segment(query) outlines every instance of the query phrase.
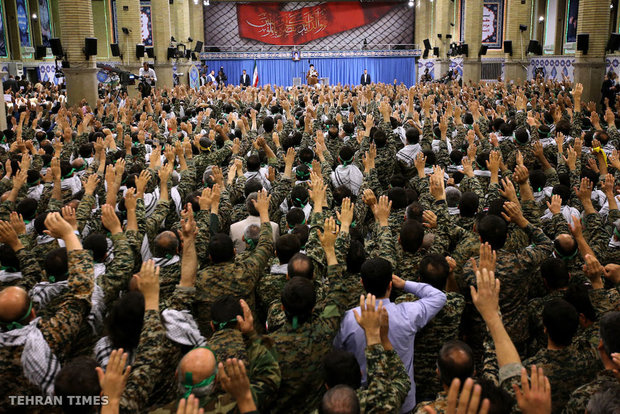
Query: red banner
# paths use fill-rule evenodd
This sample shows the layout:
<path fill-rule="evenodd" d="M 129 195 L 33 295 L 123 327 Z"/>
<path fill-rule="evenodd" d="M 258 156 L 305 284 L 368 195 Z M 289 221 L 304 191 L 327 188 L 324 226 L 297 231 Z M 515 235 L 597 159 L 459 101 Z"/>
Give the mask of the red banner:
<path fill-rule="evenodd" d="M 297 45 L 362 26 L 373 22 L 385 15 L 398 3 L 394 2 L 361 3 L 355 2 L 327 2 L 316 6 L 306 7 L 291 11 L 282 11 L 283 3 L 263 3 L 237 4 L 237 10 L 239 33 L 240 37 L 257 40 L 268 44 L 285 45 Z"/>

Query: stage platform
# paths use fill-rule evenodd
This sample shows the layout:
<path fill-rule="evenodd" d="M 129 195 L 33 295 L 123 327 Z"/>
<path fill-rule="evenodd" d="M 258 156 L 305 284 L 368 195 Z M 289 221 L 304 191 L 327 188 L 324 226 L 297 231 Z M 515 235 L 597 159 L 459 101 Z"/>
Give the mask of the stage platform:
<path fill-rule="evenodd" d="M 200 54 L 200 59 L 216 72 L 223 67 L 230 83 L 238 83 L 243 69 L 252 77 L 255 60 L 257 65 L 259 78 L 259 85 L 272 84 L 286 86 L 293 86 L 295 78 L 301 78 L 303 84 L 310 64 L 314 64 L 321 78 L 328 78 L 330 85 L 340 84 L 359 85 L 363 70 L 367 69 L 373 82 L 393 83 L 395 78 L 398 82 L 410 86 L 416 83 L 416 60 L 421 54 L 421 50 L 357 50 L 355 51 L 300 51 L 298 61 L 293 60 L 293 51 L 263 52 L 209 52 Z"/>

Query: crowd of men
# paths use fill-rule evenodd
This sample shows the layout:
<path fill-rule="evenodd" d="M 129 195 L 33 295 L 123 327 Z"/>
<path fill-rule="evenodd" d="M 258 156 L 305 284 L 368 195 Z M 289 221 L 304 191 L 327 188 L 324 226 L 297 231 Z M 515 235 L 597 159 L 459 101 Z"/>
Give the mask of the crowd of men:
<path fill-rule="evenodd" d="M 69 107 L 59 87 L 37 84 L 15 93 L 0 143 L 3 172 L 0 187 L 0 412 L 135 413 L 149 412 L 208 413 L 618 413 L 620 409 L 620 158 L 619 109 L 581 101 L 583 85 L 539 80 L 525 83 L 381 85 L 284 88 L 224 86 L 156 88 L 144 100 L 108 93 L 102 99 Z"/>

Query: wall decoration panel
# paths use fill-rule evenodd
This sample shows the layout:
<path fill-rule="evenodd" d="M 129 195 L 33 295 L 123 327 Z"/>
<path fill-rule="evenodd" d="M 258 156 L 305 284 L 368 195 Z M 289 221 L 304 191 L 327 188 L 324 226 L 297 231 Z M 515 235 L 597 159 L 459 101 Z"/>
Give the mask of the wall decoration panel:
<path fill-rule="evenodd" d="M 555 57 L 537 57 L 531 59 L 528 69 L 528 79 L 533 79 L 537 69 L 542 70 L 545 78 L 558 81 L 562 81 L 566 76 L 572 82 L 574 79 L 574 68 L 575 58 L 573 57 L 557 56 Z"/>

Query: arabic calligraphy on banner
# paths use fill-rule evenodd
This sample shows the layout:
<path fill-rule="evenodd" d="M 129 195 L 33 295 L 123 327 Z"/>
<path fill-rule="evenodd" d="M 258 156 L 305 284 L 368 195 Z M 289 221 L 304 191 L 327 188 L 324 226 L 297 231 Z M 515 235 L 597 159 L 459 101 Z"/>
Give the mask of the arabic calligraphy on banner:
<path fill-rule="evenodd" d="M 485 0 L 483 10 L 482 35 L 482 44 L 486 45 L 491 49 L 500 49 L 502 48 L 504 25 L 504 0 Z"/>
<path fill-rule="evenodd" d="M 296 45 L 366 25 L 379 19 L 391 10 L 398 3 L 392 2 L 366 3 L 347 2 L 330 2 L 314 6 L 306 7 L 291 11 L 282 11 L 282 3 L 238 4 L 237 9 L 239 32 L 240 37 L 249 38 L 270 44 L 289 45 Z"/>

